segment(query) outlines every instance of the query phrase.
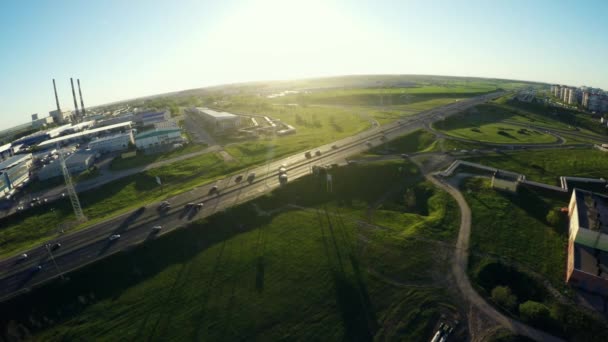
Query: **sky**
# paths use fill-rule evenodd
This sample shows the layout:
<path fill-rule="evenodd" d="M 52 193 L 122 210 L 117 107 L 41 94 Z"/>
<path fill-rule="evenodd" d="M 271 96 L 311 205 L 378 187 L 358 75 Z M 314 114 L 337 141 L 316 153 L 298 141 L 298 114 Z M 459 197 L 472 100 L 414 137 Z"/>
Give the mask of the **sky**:
<path fill-rule="evenodd" d="M 608 26 L 604 15 L 608 12 L 608 1 L 514 0 L 507 1 L 447 0 L 400 1 L 316 0 L 298 1 L 280 0 L 228 0 L 216 1 L 194 0 L 106 0 L 100 1 L 25 0 L 0 2 L 0 130 L 28 122 L 33 112 L 45 117 L 55 106 L 51 79 L 56 79 L 62 108 L 73 109 L 69 77 L 80 78 L 85 106 L 91 106 L 143 96 L 220 84 L 261 80 L 287 79 L 350 74 L 425 74 L 503 78 L 608 88 Z"/>

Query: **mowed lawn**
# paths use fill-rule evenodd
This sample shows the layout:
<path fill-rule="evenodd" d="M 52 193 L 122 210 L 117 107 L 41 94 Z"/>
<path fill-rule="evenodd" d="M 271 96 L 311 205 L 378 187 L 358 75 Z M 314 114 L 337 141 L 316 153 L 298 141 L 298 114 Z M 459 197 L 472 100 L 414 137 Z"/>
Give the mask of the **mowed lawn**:
<path fill-rule="evenodd" d="M 249 164 L 254 163 L 261 163 L 284 156 L 309 149 L 359 133 L 371 127 L 370 121 L 358 112 L 353 110 L 338 108 L 323 107 L 271 106 L 265 114 L 295 127 L 297 131 L 295 135 L 263 137 L 257 140 L 232 143 L 225 148 L 230 154 L 242 162 Z"/>
<path fill-rule="evenodd" d="M 527 189 L 520 189 L 517 194 L 509 194 L 493 190 L 490 186 L 489 180 L 479 179 L 469 179 L 463 186 L 463 193 L 472 211 L 471 253 L 513 264 L 538 273 L 545 277 L 558 287 L 564 282 L 566 259 L 567 232 L 565 226 L 552 226 L 545 220 L 549 211 L 567 205 L 567 201 L 545 198 Z"/>
<path fill-rule="evenodd" d="M 526 151 L 478 157 L 467 158 L 468 161 L 474 162 L 501 169 L 512 171 L 526 175 L 527 179 L 546 183 L 554 185 L 559 185 L 559 176 L 568 176 L 598 178 L 602 177 L 606 178 L 606 173 L 608 169 L 608 154 L 594 149 L 564 149 L 560 150 Z"/>
<path fill-rule="evenodd" d="M 441 130 L 451 136 L 470 140 L 491 143 L 517 144 L 553 143 L 557 142 L 557 138 L 552 135 L 544 133 L 538 130 L 527 128 L 505 123 L 489 123 L 477 125 L 473 127 L 446 129 Z"/>
<path fill-rule="evenodd" d="M 391 141 L 382 144 L 368 151 L 368 154 L 385 154 L 390 152 L 395 153 L 410 153 L 427 151 L 433 149 L 436 140 L 434 135 L 424 130 L 420 129 L 401 136 Z"/>
<path fill-rule="evenodd" d="M 202 340 L 317 340 L 332 341 L 381 339 L 386 340 L 424 340 L 430 338 L 434 326 L 444 311 L 456 311 L 446 290 L 434 284 L 434 277 L 445 272 L 447 252 L 438 253 L 436 244 L 429 240 L 451 241 L 456 231 L 438 224 L 431 235 L 418 225 L 419 234 L 427 239 L 419 242 L 401 234 L 413 228 L 408 226 L 377 229 L 359 225 L 368 205 L 396 186 L 417 188 L 415 167 L 403 161 L 337 169 L 340 182 L 333 194 L 323 194 L 317 179 L 308 176 L 255 201 L 212 216 L 189 227 L 150 241 L 134 249 L 110 257 L 70 275 L 70 281 L 52 283 L 0 306 L 2 321 L 14 320 L 33 333 L 36 340 L 177 340 L 181 341 Z M 390 199 L 391 204 L 382 210 L 405 213 L 418 209 L 399 206 L 399 200 Z M 421 195 L 414 203 L 422 207 L 438 207 L 434 200 Z M 366 174 L 383 176 L 374 186 L 357 181 Z M 304 210 L 286 206 L 290 199 L 308 208 Z M 417 226 L 414 219 L 408 225 Z"/>

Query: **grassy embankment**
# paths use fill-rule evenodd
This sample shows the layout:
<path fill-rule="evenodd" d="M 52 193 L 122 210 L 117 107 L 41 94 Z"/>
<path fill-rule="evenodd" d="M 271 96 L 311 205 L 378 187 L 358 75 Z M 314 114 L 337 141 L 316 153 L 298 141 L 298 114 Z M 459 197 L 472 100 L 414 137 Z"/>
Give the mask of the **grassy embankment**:
<path fill-rule="evenodd" d="M 402 339 L 413 340 L 428 339 L 441 313 L 455 311 L 446 289 L 434 283 L 435 274 L 445 272 L 445 255 L 441 258 L 434 243 L 414 240 L 415 236 L 451 242 L 457 229 L 452 216 L 459 213 L 447 195 L 425 187 L 412 164 L 393 162 L 337 169 L 333 194 L 326 194 L 320 178 L 306 177 L 253 202 L 261 210 L 280 210 L 261 216 L 251 203 L 234 208 L 126 252 L 115 255 L 70 275 L 70 282 L 50 284 L 2 305 L 3 323 L 12 318 L 40 340 L 87 339 L 224 340 L 252 339 L 261 340 L 291 339 L 302 340 Z M 387 200 L 395 215 L 416 216 L 408 225 L 394 225 L 386 229 L 362 228 L 352 220 L 364 218 L 368 206 L 374 204 L 387 190 L 403 188 L 401 195 L 419 186 L 426 194 L 409 201 L 409 205 L 398 207 L 402 197 L 398 195 Z M 284 204 L 294 201 L 313 210 L 288 209 Z M 378 177 L 375 183 L 361 182 L 362 177 Z M 415 213 L 425 208 L 428 213 Z"/>
<path fill-rule="evenodd" d="M 563 150 L 525 151 L 514 153 L 506 153 L 494 155 L 478 156 L 467 158 L 468 161 L 475 162 L 489 166 L 520 173 L 526 175 L 527 179 L 554 185 L 559 185 L 559 176 L 569 176 L 598 178 L 602 177 L 606 178 L 606 171 L 608 168 L 608 155 L 604 152 L 591 149 L 565 149 Z"/>

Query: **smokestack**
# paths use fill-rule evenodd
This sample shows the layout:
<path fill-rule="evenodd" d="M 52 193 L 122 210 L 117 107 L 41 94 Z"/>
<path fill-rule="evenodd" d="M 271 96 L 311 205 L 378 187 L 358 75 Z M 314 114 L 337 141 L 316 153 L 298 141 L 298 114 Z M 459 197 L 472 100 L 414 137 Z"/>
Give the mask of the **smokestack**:
<path fill-rule="evenodd" d="M 60 105 L 59 103 L 58 96 L 56 88 L 55 79 L 53 79 L 53 83 L 54 93 L 56 101 L 56 104 L 57 110 L 59 113 L 60 115 L 61 111 Z"/>
<path fill-rule="evenodd" d="M 84 117 L 86 113 L 85 111 L 85 107 L 83 101 L 81 89 L 80 83 L 79 79 L 77 79 L 77 83 L 79 92 L 81 107 L 81 112 L 83 117 Z"/>
<path fill-rule="evenodd" d="M 78 121 L 78 115 L 79 117 L 78 108 L 75 92 L 74 89 L 73 80 L 74 79 L 70 78 L 71 88 L 73 96 L 74 105 L 75 109 L 75 113 L 72 119 L 72 121 Z"/>

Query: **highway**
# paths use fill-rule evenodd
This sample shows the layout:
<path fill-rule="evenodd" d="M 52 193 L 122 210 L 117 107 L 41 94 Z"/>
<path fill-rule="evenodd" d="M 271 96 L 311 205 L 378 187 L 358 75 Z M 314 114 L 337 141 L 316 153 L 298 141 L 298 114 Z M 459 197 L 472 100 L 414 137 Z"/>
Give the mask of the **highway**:
<path fill-rule="evenodd" d="M 503 95 L 505 92 L 498 92 L 455 102 L 410 116 L 393 123 L 371 129 L 353 136 L 311 150 L 312 158 L 306 158 L 303 152 L 243 171 L 243 182 L 235 182 L 237 174 L 167 199 L 173 208 L 161 215 L 157 209 L 159 202 L 96 224 L 86 229 L 65 235 L 50 244 L 61 243 L 62 247 L 52 252 L 44 245 L 24 252 L 29 257 L 21 261 L 18 255 L 0 261 L 0 300 L 4 300 L 52 279 L 63 276 L 73 270 L 139 243 L 188 225 L 191 220 L 199 219 L 260 196 L 280 186 L 278 179 L 278 169 L 283 163 L 287 166 L 289 181 L 302 177 L 310 173 L 313 165 L 341 164 L 345 162 L 346 158 L 420 128 L 440 117 L 445 117 Z M 184 205 L 191 203 L 204 202 L 204 207 L 197 212 L 185 210 Z M 255 173 L 255 179 L 250 185 L 246 180 L 249 173 Z M 219 194 L 209 194 L 210 190 L 214 185 L 219 188 Z M 164 226 L 156 235 L 151 228 L 156 225 Z M 120 239 L 109 241 L 111 234 L 121 234 Z M 317 150 L 321 152 L 320 156 L 314 155 Z M 39 264 L 43 269 L 36 270 Z"/>

